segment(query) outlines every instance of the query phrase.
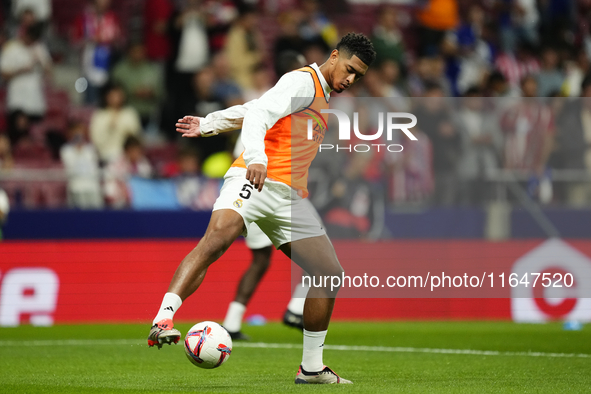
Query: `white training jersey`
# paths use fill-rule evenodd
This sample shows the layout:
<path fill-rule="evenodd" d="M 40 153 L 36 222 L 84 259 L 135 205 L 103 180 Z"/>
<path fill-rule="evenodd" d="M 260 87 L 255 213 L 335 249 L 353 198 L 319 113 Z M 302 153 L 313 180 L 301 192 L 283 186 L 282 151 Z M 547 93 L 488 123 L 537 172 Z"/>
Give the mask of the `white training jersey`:
<path fill-rule="evenodd" d="M 299 71 L 292 71 L 282 76 L 275 86 L 270 89 L 260 98 L 241 105 L 230 107 L 224 110 L 214 112 L 201 119 L 201 132 L 203 136 L 216 135 L 221 132 L 236 130 L 242 128 L 241 140 L 244 147 L 244 153 L 243 157 L 246 165 L 255 164 L 262 164 L 267 165 L 267 157 L 265 153 L 265 145 L 264 141 L 266 133 L 278 120 L 305 107 L 315 95 L 315 88 L 314 81 L 307 72 Z M 325 96 L 329 98 L 331 89 L 315 63 L 310 66 L 315 70 L 323 87 Z M 292 108 L 292 99 L 296 99 L 295 108 Z"/>

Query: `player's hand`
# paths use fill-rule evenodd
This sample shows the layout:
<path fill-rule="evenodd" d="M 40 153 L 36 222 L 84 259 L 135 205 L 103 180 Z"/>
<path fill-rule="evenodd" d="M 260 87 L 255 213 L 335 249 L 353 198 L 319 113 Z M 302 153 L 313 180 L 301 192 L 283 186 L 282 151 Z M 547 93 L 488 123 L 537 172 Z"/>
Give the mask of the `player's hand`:
<path fill-rule="evenodd" d="M 267 173 L 265 165 L 261 164 L 252 164 L 248 166 L 246 175 L 246 179 L 260 192 L 262 190 L 266 177 Z"/>
<path fill-rule="evenodd" d="M 200 123 L 200 118 L 195 116 L 185 116 L 179 120 L 176 124 L 176 132 L 183 133 L 181 137 L 197 137 L 201 136 Z"/>

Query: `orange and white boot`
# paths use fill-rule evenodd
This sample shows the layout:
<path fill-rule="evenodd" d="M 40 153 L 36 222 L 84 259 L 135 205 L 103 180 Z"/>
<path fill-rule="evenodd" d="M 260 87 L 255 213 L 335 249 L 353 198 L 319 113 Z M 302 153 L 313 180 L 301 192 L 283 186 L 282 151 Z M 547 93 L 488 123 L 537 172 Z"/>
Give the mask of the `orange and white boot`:
<path fill-rule="evenodd" d="M 152 326 L 148 338 L 148 343 L 149 347 L 153 347 L 155 345 L 160 349 L 162 345 L 166 343 L 170 344 L 174 343 L 175 344 L 179 342 L 181 335 L 180 331 L 174 328 L 173 320 L 169 319 L 163 319 L 157 323 Z"/>

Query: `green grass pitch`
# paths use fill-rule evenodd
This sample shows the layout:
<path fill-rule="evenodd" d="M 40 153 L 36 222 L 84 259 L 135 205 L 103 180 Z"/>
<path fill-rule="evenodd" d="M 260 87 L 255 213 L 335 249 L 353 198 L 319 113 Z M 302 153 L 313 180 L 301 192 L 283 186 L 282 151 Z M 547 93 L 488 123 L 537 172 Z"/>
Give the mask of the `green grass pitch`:
<path fill-rule="evenodd" d="M 260 327 L 243 327 L 253 340 L 245 345 L 235 341 L 232 355 L 226 364 L 216 370 L 203 370 L 194 366 L 186 359 L 182 346 L 165 346 L 160 350 L 148 347 L 145 341 L 149 326 L 132 324 L 110 325 L 63 325 L 46 328 L 24 326 L 16 328 L 0 328 L 0 393 L 305 393 L 311 392 L 352 393 L 459 393 L 463 392 L 480 393 L 514 392 L 525 393 L 591 393 L 591 330 L 589 326 L 580 331 L 564 331 L 561 324 L 532 325 L 503 322 L 428 322 L 356 323 L 334 322 L 329 329 L 323 361 L 344 377 L 353 381 L 354 385 L 310 386 L 293 384 L 301 356 L 301 333 L 276 323 Z M 176 324 L 184 334 L 191 324 Z"/>

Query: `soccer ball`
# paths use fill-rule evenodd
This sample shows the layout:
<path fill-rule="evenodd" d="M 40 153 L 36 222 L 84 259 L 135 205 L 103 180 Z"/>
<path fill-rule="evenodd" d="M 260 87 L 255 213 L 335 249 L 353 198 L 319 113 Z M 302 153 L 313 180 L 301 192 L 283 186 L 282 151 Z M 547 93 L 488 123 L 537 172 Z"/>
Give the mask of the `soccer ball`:
<path fill-rule="evenodd" d="M 188 332 L 184 341 L 184 347 L 187 358 L 195 365 L 201 368 L 210 369 L 217 368 L 227 361 L 231 354 L 232 348 L 232 341 L 230 335 L 222 326 L 217 323 L 209 321 L 205 321 L 195 324 Z"/>

